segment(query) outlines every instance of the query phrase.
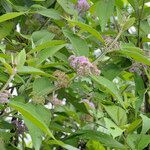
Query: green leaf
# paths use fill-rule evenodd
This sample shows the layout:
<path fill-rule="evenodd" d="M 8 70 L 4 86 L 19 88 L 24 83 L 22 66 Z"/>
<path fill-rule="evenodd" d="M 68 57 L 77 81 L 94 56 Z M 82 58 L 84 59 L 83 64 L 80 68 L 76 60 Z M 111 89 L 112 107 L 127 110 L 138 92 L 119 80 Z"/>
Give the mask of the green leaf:
<path fill-rule="evenodd" d="M 137 100 L 135 104 L 135 109 L 136 115 L 140 110 L 141 106 L 144 100 L 145 90 L 146 90 L 144 84 L 142 77 L 136 73 L 134 74 L 135 88 L 135 94 L 137 98 Z"/>
<path fill-rule="evenodd" d="M 119 51 L 116 52 L 119 53 L 120 53 L 135 60 L 136 61 L 143 63 L 150 66 L 150 59 L 139 52 L 135 51 L 132 51 L 127 48 L 125 49 L 123 49 Z"/>
<path fill-rule="evenodd" d="M 51 92 L 54 87 L 53 87 L 51 82 L 50 82 L 49 78 L 43 77 L 42 78 L 38 78 L 34 80 L 33 85 L 33 93 L 37 94 L 38 95 L 46 95 L 50 92 Z"/>
<path fill-rule="evenodd" d="M 115 0 L 100 0 L 96 5 L 96 15 L 98 16 L 100 24 L 102 31 L 106 30 L 105 29 L 106 24 L 111 15 L 112 15 L 114 7 Z"/>
<path fill-rule="evenodd" d="M 34 150 L 40 150 L 41 145 L 42 141 L 42 137 L 43 133 L 40 129 L 29 120 L 25 117 L 23 117 L 23 119 L 29 131 L 29 133 L 31 136 L 34 148 L 36 149 Z"/>
<path fill-rule="evenodd" d="M 66 12 L 69 14 L 73 15 L 77 14 L 77 12 L 74 8 L 73 2 L 72 4 L 70 1 L 71 0 L 57 0 L 57 1 L 59 4 L 64 10 Z"/>
<path fill-rule="evenodd" d="M 33 42 L 35 46 L 42 45 L 44 43 L 49 42 L 53 39 L 55 35 L 54 34 L 49 32 L 50 31 L 44 30 L 39 30 L 41 31 L 37 31 L 33 32 L 31 37 L 32 41 Z"/>
<path fill-rule="evenodd" d="M 150 135 L 136 134 L 129 134 L 127 138 L 127 142 L 131 149 L 136 150 L 144 150 L 144 148 L 146 148 L 150 142 Z"/>
<path fill-rule="evenodd" d="M 127 118 L 126 111 L 120 107 L 118 106 L 112 105 L 114 106 L 104 106 L 105 109 L 108 114 L 112 119 L 118 126 L 122 126 L 127 124 Z"/>
<path fill-rule="evenodd" d="M 149 124 L 150 126 L 150 118 L 149 118 L 146 116 L 142 114 L 140 114 L 140 115 L 142 119 L 142 129 L 141 134 L 146 134 L 146 133 L 150 128 Z"/>
<path fill-rule="evenodd" d="M 131 123 L 128 127 L 126 131 L 129 133 L 134 131 L 141 125 L 142 119 L 140 118 L 141 119 L 137 119 Z"/>
<path fill-rule="evenodd" d="M 107 134 L 104 133 L 99 131 L 91 130 L 80 130 L 68 137 L 66 141 L 70 139 L 71 137 L 71 139 L 76 138 L 83 139 L 100 141 L 100 143 L 101 143 L 105 146 L 116 148 L 120 149 L 124 149 L 126 147 L 124 146 L 120 143 Z"/>
<path fill-rule="evenodd" d="M 25 117 L 23 117 L 23 119 L 28 129 L 31 136 L 32 140 L 35 150 L 40 150 L 41 145 L 42 141 L 43 132 L 39 129 L 41 128 L 39 128 L 28 119 Z M 42 118 L 47 125 L 51 124 L 50 123 L 51 118 L 50 111 L 42 106 L 43 105 L 38 105 L 34 106 L 33 104 L 33 107 L 38 114 L 38 116 Z"/>
<path fill-rule="evenodd" d="M 51 145 L 56 144 L 54 145 L 59 145 L 64 148 L 68 150 L 79 150 L 79 149 L 72 146 L 64 143 L 60 141 L 55 141 L 57 140 L 53 141 L 55 140 L 49 140 L 47 143 Z"/>
<path fill-rule="evenodd" d="M 30 74 L 41 75 L 49 77 L 53 77 L 52 76 L 44 72 L 39 69 L 29 66 L 24 66 L 22 67 L 17 70 L 19 72 L 17 73 L 24 74 Z"/>
<path fill-rule="evenodd" d="M 47 116 L 48 114 L 45 115 L 45 111 L 41 110 L 41 109 L 45 107 L 41 106 L 43 107 L 40 106 L 40 108 L 35 105 L 28 103 L 25 104 L 25 103 L 13 101 L 11 101 L 10 100 L 9 105 L 20 112 L 23 116 L 29 120 L 35 125 L 39 128 L 46 134 L 50 137 L 54 139 L 55 139 L 53 135 L 49 129 L 47 123 L 47 121 L 51 121 L 47 119 L 49 118 L 44 118 L 49 116 Z"/>
<path fill-rule="evenodd" d="M 36 13 L 43 15 L 43 16 L 51 18 L 56 20 L 60 20 L 61 19 L 60 15 L 58 11 L 54 9 L 41 9 L 43 10 L 38 10 Z"/>
<path fill-rule="evenodd" d="M 38 59 L 37 62 L 38 66 L 40 64 L 48 58 L 51 57 L 57 52 L 65 46 L 67 45 L 65 44 L 61 44 L 63 45 L 54 46 L 43 50 L 38 53 L 37 58 Z"/>
<path fill-rule="evenodd" d="M 95 76 L 91 76 L 91 77 L 96 83 L 101 85 L 106 88 L 106 90 L 116 98 L 120 104 L 124 107 L 124 104 L 121 96 L 119 92 L 119 91 L 114 83 L 105 78 L 101 76 L 97 77 Z"/>
<path fill-rule="evenodd" d="M 13 74 L 13 68 L 5 61 L 6 60 L 0 57 L 0 62 L 2 62 L 2 63 L 7 70 L 10 75 Z"/>
<path fill-rule="evenodd" d="M 65 44 L 65 41 L 61 40 L 54 40 L 52 41 L 44 42 L 43 44 L 39 45 L 30 51 L 29 54 L 39 51 L 43 49 L 50 48 L 48 47 L 60 45 L 63 44 Z"/>
<path fill-rule="evenodd" d="M 68 19 L 67 21 L 73 25 L 76 25 L 80 27 L 83 31 L 87 31 L 88 32 L 98 39 L 100 42 L 104 43 L 104 41 L 100 33 L 96 30 L 90 26 L 88 25 L 77 21 L 71 20 Z"/>
<path fill-rule="evenodd" d="M 3 22 L 5 23 L 1 23 L 0 26 L 0 40 L 1 40 L 7 36 L 8 35 L 9 35 L 13 28 L 14 24 L 15 23 L 9 22 Z"/>
<path fill-rule="evenodd" d="M 1 16 L 0 17 L 0 23 L 3 22 L 7 21 L 8 20 L 12 19 L 24 14 L 24 12 L 10 12 L 12 13 L 7 13 Z"/>
<path fill-rule="evenodd" d="M 98 141 L 93 140 L 89 140 L 86 145 L 87 149 L 88 150 L 105 150 L 104 146 Z"/>
<path fill-rule="evenodd" d="M 135 18 L 130 18 L 123 24 L 122 29 L 124 31 L 128 30 L 134 23 L 135 22 Z"/>
<path fill-rule="evenodd" d="M 26 57 L 26 53 L 24 49 L 17 55 L 16 59 L 17 69 L 21 68 L 22 66 L 23 68 L 24 63 L 25 65 Z"/>
<path fill-rule="evenodd" d="M 122 135 L 123 131 L 123 130 L 119 128 L 116 124 L 109 119 L 108 118 L 104 118 L 104 119 L 106 126 L 106 127 L 111 135 L 114 137 L 112 138 L 115 138 Z"/>
<path fill-rule="evenodd" d="M 81 56 L 88 56 L 89 54 L 89 48 L 85 40 L 83 39 L 82 39 L 76 35 L 74 34 L 70 31 L 66 29 L 63 29 L 63 32 L 66 37 L 70 40 L 73 47 L 75 51 L 76 55 Z"/>

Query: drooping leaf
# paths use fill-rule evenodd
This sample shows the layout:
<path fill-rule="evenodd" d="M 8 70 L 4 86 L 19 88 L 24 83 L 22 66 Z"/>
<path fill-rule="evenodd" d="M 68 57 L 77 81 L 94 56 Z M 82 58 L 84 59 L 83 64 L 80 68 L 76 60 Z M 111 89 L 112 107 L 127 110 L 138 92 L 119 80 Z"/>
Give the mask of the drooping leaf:
<path fill-rule="evenodd" d="M 44 77 L 40 78 L 35 79 L 34 83 L 33 81 L 33 92 L 37 94 L 38 95 L 45 95 L 48 94 L 51 90 L 52 92 L 52 90 L 54 87 L 53 88 L 52 84 L 48 78 Z"/>
<path fill-rule="evenodd" d="M 49 129 L 47 124 L 47 120 L 48 122 L 51 121 L 47 118 L 44 117 L 48 117 L 48 115 L 45 115 L 45 112 L 46 111 L 40 110 L 45 108 L 40 106 L 40 108 L 35 106 L 35 105 L 28 103 L 25 104 L 25 103 L 15 101 L 11 101 L 10 100 L 9 105 L 20 112 L 23 116 L 29 120 L 35 125 L 39 128 L 46 134 L 52 138 L 55 139 L 53 135 Z M 41 115 L 41 116 L 39 115 L 40 113 Z"/>
<path fill-rule="evenodd" d="M 17 55 L 16 59 L 17 67 L 18 68 L 24 67 L 23 66 L 26 60 L 26 53 L 24 49 Z"/>
<path fill-rule="evenodd" d="M 124 104 L 121 96 L 119 92 L 119 91 L 114 83 L 105 78 L 101 76 L 97 77 L 95 76 L 91 76 L 91 77 L 96 83 L 101 85 L 106 88 L 108 92 L 114 96 L 123 107 L 124 107 Z"/>
<path fill-rule="evenodd" d="M 102 132 L 91 130 L 81 130 L 73 134 L 69 137 L 66 139 L 74 138 L 78 138 L 82 139 L 93 140 L 100 141 L 100 143 L 101 143 L 105 146 L 112 147 L 116 148 L 123 149 L 126 147 L 124 146 L 120 143 L 107 134 L 106 134 Z"/>
<path fill-rule="evenodd" d="M 56 20 L 60 20 L 61 19 L 60 15 L 58 11 L 54 9 L 41 9 L 43 10 L 38 10 L 37 13 L 43 15 L 43 16 L 51 18 Z"/>
<path fill-rule="evenodd" d="M 64 1 L 60 0 L 57 0 L 57 1 L 62 8 L 63 8 L 66 13 L 67 11 L 67 13 L 72 15 L 77 14 L 77 12 L 74 8 L 73 2 L 72 4 L 70 0 L 62 0 Z"/>
<path fill-rule="evenodd" d="M 42 62 L 48 58 L 53 56 L 54 54 L 65 46 L 67 45 L 65 44 L 61 44 L 63 45 L 54 46 L 43 50 L 38 53 L 37 58 L 38 59 L 37 63 L 38 65 L 42 63 Z"/>
<path fill-rule="evenodd" d="M 120 107 L 118 106 L 114 106 L 116 105 L 110 106 L 109 105 L 107 106 L 108 105 L 104 106 L 105 109 L 108 114 L 112 119 L 118 126 L 122 126 L 127 124 L 127 118 L 126 111 Z"/>
<path fill-rule="evenodd" d="M 107 128 L 109 133 L 114 137 L 112 138 L 115 138 L 119 136 L 121 136 L 121 135 L 123 132 L 123 130 L 118 127 L 114 122 L 107 118 L 104 118 L 105 124 L 106 124 L 106 128 Z"/>
<path fill-rule="evenodd" d="M 57 46 L 58 45 L 65 44 L 65 41 L 61 40 L 54 40 L 46 42 L 45 42 L 42 44 L 37 46 L 28 53 L 30 54 L 32 53 L 35 52 L 48 48 L 52 46 Z"/>
<path fill-rule="evenodd" d="M 18 73 L 23 74 L 29 74 L 40 75 L 48 77 L 54 78 L 52 75 L 48 74 L 41 70 L 30 66 L 24 66 L 20 68 L 17 70 Z"/>
<path fill-rule="evenodd" d="M 70 40 L 73 47 L 75 51 L 76 55 L 83 56 L 88 56 L 89 54 L 89 48 L 86 41 L 83 39 L 82 39 L 76 35 L 74 34 L 70 31 L 66 29 L 64 29 L 63 32 L 66 37 Z"/>
<path fill-rule="evenodd" d="M 79 26 L 82 30 L 88 32 L 98 39 L 100 42 L 104 43 L 104 41 L 100 33 L 89 25 L 85 24 L 84 23 L 72 20 L 68 20 L 70 19 L 67 20 L 70 24 Z"/>
<path fill-rule="evenodd" d="M 12 19 L 24 14 L 24 12 L 10 12 L 12 13 L 7 13 L 3 15 L 0 16 L 0 23 L 3 22 L 7 21 L 8 20 Z"/>
<path fill-rule="evenodd" d="M 119 51 L 116 52 L 119 53 L 120 53 L 126 56 L 127 57 L 134 59 L 134 60 L 145 64 L 150 66 L 150 59 L 143 54 L 139 53 L 141 52 L 135 51 L 133 49 L 133 51 L 127 48 L 125 49 L 123 49 Z"/>
<path fill-rule="evenodd" d="M 149 123 L 150 125 L 150 118 L 149 118 L 146 116 L 142 114 L 140 115 L 142 119 L 142 129 L 141 134 L 146 134 L 146 133 L 150 128 Z"/>
<path fill-rule="evenodd" d="M 50 31 L 44 30 L 41 30 L 33 32 L 31 37 L 32 41 L 33 42 L 35 47 L 36 47 L 43 44 L 44 42 L 46 45 L 47 42 L 51 42 L 51 41 L 54 37 L 55 35 L 54 34 L 49 32 Z"/>

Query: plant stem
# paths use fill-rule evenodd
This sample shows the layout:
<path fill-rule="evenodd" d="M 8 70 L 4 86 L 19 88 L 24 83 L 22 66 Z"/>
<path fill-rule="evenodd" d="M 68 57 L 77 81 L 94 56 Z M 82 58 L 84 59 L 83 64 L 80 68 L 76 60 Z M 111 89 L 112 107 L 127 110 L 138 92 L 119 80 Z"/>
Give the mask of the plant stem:
<path fill-rule="evenodd" d="M 102 53 L 93 63 L 97 64 L 100 59 L 106 54 L 108 54 L 106 53 L 110 50 L 120 37 L 122 33 L 122 31 L 121 29 L 117 36 L 111 44 L 107 47 L 106 48 L 104 52 L 102 52 Z"/>
<path fill-rule="evenodd" d="M 15 75 L 15 73 L 11 75 L 10 76 L 6 83 L 0 91 L 1 94 L 6 88 L 7 88 L 9 84 L 13 79 Z"/>
<path fill-rule="evenodd" d="M 137 36 L 137 46 L 140 47 L 140 43 L 141 39 L 140 36 L 140 32 L 141 20 L 144 9 L 144 6 L 145 0 L 143 0 L 142 7 L 141 11 L 138 11 L 138 15 L 137 13 L 138 17 L 138 22 L 137 33 L 138 31 Z"/>

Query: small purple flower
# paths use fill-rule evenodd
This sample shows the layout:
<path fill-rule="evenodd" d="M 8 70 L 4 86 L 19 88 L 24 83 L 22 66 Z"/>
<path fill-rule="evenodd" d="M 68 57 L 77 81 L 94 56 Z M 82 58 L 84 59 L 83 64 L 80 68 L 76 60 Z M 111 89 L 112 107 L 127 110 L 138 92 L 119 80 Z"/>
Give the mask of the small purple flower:
<path fill-rule="evenodd" d="M 2 91 L 4 92 L 0 93 L 0 103 L 5 104 L 3 103 L 8 103 L 10 101 L 8 100 L 11 95 L 8 91 Z"/>
<path fill-rule="evenodd" d="M 95 64 L 92 64 L 89 60 L 89 59 L 84 56 L 80 56 L 76 57 L 73 55 L 71 55 L 68 60 L 70 61 L 70 66 L 74 68 L 75 71 L 76 69 L 77 74 L 81 76 L 91 75 L 89 74 L 97 75 L 97 77 L 100 73 L 100 71 Z"/>
<path fill-rule="evenodd" d="M 81 103 L 85 103 L 89 105 L 90 108 L 91 106 L 91 108 L 95 109 L 95 106 L 93 102 L 91 102 L 87 99 L 82 99 Z"/>
<path fill-rule="evenodd" d="M 136 73 L 140 75 L 143 73 L 143 69 L 146 68 L 147 68 L 147 66 L 141 63 L 137 63 L 137 61 L 135 64 L 134 62 L 129 70 L 129 72 Z"/>
<path fill-rule="evenodd" d="M 86 1 L 88 0 L 78 0 L 77 7 L 77 8 L 79 11 L 80 12 L 85 12 L 89 10 L 90 6 L 88 2 Z"/>

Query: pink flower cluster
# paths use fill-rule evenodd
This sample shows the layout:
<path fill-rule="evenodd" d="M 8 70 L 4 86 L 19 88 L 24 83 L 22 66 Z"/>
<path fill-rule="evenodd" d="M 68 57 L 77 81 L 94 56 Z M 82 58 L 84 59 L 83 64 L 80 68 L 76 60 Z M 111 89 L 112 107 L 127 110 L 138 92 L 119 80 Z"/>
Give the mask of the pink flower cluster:
<path fill-rule="evenodd" d="M 88 0 L 78 0 L 77 7 L 77 9 L 81 12 L 87 12 L 85 11 L 89 10 L 90 6 L 87 1 Z"/>
<path fill-rule="evenodd" d="M 89 59 L 84 56 L 79 56 L 77 57 L 73 55 L 71 55 L 68 60 L 69 60 L 70 64 L 70 66 L 74 68 L 77 72 L 78 75 L 83 76 L 91 75 L 92 74 L 97 76 L 100 75 L 100 71 L 95 64 L 92 64 L 89 60 Z"/>

